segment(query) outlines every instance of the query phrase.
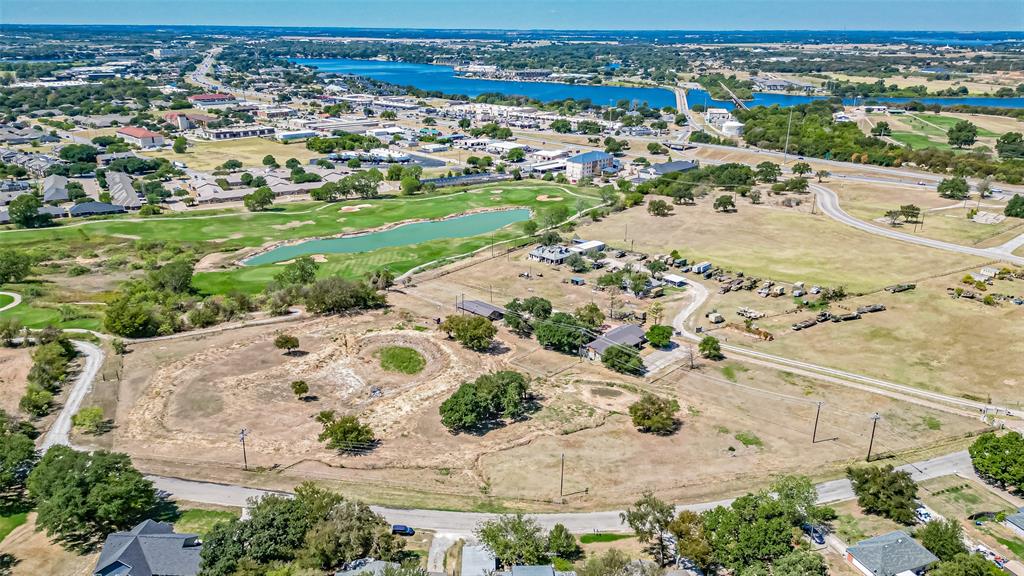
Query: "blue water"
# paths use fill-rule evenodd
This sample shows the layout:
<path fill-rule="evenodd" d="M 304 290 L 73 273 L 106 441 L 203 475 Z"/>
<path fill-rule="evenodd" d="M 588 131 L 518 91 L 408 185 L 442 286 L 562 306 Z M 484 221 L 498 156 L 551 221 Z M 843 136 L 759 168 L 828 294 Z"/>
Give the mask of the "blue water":
<path fill-rule="evenodd" d="M 545 82 L 530 82 L 461 78 L 455 75 L 453 67 L 436 65 L 347 59 L 293 59 L 296 63 L 315 67 L 323 72 L 359 75 L 402 86 L 410 86 L 429 91 L 437 91 L 451 95 L 464 95 L 473 97 L 486 93 L 496 93 L 529 97 L 544 102 L 573 98 L 577 100 L 588 99 L 597 104 L 603 105 L 625 99 L 640 103 L 647 102 L 649 106 L 658 108 L 677 105 L 672 91 L 660 88 L 643 88 L 595 85 L 581 85 Z"/>
<path fill-rule="evenodd" d="M 596 104 L 614 103 L 623 99 L 646 103 L 657 108 L 676 105 L 674 94 L 670 90 L 659 88 L 640 88 L 596 85 L 578 85 L 544 82 L 526 82 L 461 78 L 456 76 L 452 67 L 425 64 L 345 59 L 293 59 L 297 63 L 314 67 L 324 72 L 360 75 L 402 86 L 413 86 L 420 89 L 448 94 L 461 94 L 474 97 L 484 93 L 496 93 L 525 96 L 544 102 L 566 99 L 589 99 Z M 914 101 L 930 104 L 988 106 L 1007 108 L 1024 108 L 1024 98 L 961 97 L 951 98 L 914 98 L 879 97 L 866 99 L 847 99 L 843 102 L 849 105 L 861 104 L 866 100 L 899 104 Z M 748 107 L 780 105 L 784 107 L 806 103 L 828 97 L 769 93 L 755 93 L 752 101 L 744 102 Z M 712 107 L 733 108 L 732 102 L 713 100 L 705 90 L 688 90 L 688 105 L 705 104 Z"/>
<path fill-rule="evenodd" d="M 279 262 L 306 255 L 368 252 L 376 249 L 409 245 L 440 239 L 472 237 L 487 233 L 517 222 L 528 220 L 531 215 L 530 209 L 520 209 L 483 212 L 443 220 L 408 224 L 378 232 L 374 232 L 358 236 L 311 240 L 292 245 L 282 246 L 246 260 L 245 265 L 259 265 Z"/>

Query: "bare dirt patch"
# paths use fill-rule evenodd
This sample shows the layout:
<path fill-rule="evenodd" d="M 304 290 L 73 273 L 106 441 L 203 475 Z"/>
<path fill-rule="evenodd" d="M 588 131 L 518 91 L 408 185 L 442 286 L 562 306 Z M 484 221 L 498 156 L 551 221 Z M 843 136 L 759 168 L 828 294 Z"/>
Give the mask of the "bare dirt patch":
<path fill-rule="evenodd" d="M 32 364 L 30 349 L 19 349 L 0 348 L 0 408 L 9 414 L 14 414 L 18 412 L 18 403 L 26 388 L 26 379 Z"/>
<path fill-rule="evenodd" d="M 31 512 L 26 523 L 16 528 L 0 544 L 0 553 L 13 554 L 19 561 L 12 571 L 12 576 L 86 576 L 92 574 L 92 569 L 99 557 L 98 553 L 82 555 L 71 552 L 52 542 L 44 533 L 35 531 L 35 520 L 36 514 Z"/>

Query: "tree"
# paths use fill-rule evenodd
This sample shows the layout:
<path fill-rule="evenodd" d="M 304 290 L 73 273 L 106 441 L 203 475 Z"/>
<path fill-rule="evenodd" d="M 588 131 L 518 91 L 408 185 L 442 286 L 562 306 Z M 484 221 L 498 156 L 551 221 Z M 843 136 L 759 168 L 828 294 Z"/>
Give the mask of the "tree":
<path fill-rule="evenodd" d="M 537 231 L 539 227 L 538 223 L 534 220 L 530 219 L 523 223 L 523 231 L 525 235 L 529 236 L 533 236 Z"/>
<path fill-rule="evenodd" d="M 667 348 L 671 342 L 671 337 L 673 334 L 673 328 L 670 326 L 655 324 L 648 329 L 645 335 L 646 338 L 649 343 L 656 348 Z"/>
<path fill-rule="evenodd" d="M 657 155 L 665 153 L 666 149 L 661 145 L 655 142 L 650 142 L 647 146 L 648 152 L 653 155 Z"/>
<path fill-rule="evenodd" d="M 295 350 L 299 348 L 299 339 L 295 336 L 284 334 L 279 334 L 274 341 L 274 346 L 281 350 L 285 350 L 287 355 L 290 355 L 294 349 Z"/>
<path fill-rule="evenodd" d="M 799 176 L 803 176 L 812 172 L 812 167 L 808 163 L 804 162 L 798 162 L 792 166 L 791 171 Z"/>
<path fill-rule="evenodd" d="M 580 307 L 575 310 L 575 318 L 583 325 L 595 329 L 599 327 L 604 323 L 605 315 L 595 303 L 592 302 Z"/>
<path fill-rule="evenodd" d="M 882 136 L 887 136 L 891 135 L 891 128 L 888 122 L 880 121 L 872 127 L 871 132 L 872 135 L 881 137 Z"/>
<path fill-rule="evenodd" d="M 6 507 L 22 503 L 26 479 L 29 473 L 35 465 L 38 459 L 34 441 L 25 434 L 11 430 L 8 425 L 0 434 L 0 502 Z M 9 423 L 13 422 L 9 416 L 3 414 L 4 419 Z"/>
<path fill-rule="evenodd" d="M 189 293 L 192 289 L 191 283 L 194 271 L 194 265 L 189 261 L 182 259 L 177 259 L 151 272 L 148 277 L 149 282 L 154 289 L 163 291 L 167 291 L 179 294 Z"/>
<path fill-rule="evenodd" d="M 507 153 L 507 159 L 511 162 L 519 163 L 525 159 L 526 155 L 525 151 L 521 148 L 514 148 Z"/>
<path fill-rule="evenodd" d="M 777 164 L 769 161 L 765 161 L 758 164 L 756 168 L 755 176 L 758 181 L 764 183 L 775 183 L 782 174 L 782 168 Z"/>
<path fill-rule="evenodd" d="M 972 146 L 977 141 L 977 126 L 966 120 L 961 120 L 951 127 L 947 132 L 948 141 L 949 145 L 959 148 L 968 147 Z"/>
<path fill-rule="evenodd" d="M 368 278 L 368 281 L 373 288 L 377 290 L 387 290 L 394 285 L 395 276 L 393 272 L 386 268 L 378 268 L 371 273 Z"/>
<path fill-rule="evenodd" d="M 935 576 L 1005 576 L 1006 573 L 980 554 L 961 554 L 949 560 L 941 562 L 934 570 L 930 570 L 928 575 Z"/>
<path fill-rule="evenodd" d="M 554 525 L 548 534 L 547 543 L 548 552 L 559 558 L 571 561 L 578 559 L 582 555 L 582 551 L 578 543 L 576 538 L 564 525 L 559 523 Z"/>
<path fill-rule="evenodd" d="M 561 236 L 557 232 L 553 230 L 547 230 L 540 236 L 539 241 L 540 246 L 552 246 L 560 244 L 562 240 Z"/>
<path fill-rule="evenodd" d="M 27 485 L 29 495 L 36 502 L 37 526 L 46 530 L 47 534 L 73 546 L 87 548 L 97 543 L 109 533 L 129 529 L 146 517 L 157 504 L 156 494 L 150 481 L 145 479 L 132 465 L 128 455 L 100 450 L 91 453 L 79 452 L 65 446 L 58 445 L 50 448 L 29 475 Z"/>
<path fill-rule="evenodd" d="M 647 210 L 652 215 L 662 217 L 668 216 L 673 212 L 673 207 L 666 201 L 659 199 L 648 201 Z"/>
<path fill-rule="evenodd" d="M 997 139 L 995 147 L 1000 158 L 1004 160 L 1009 159 L 1024 159 L 1024 135 L 1019 132 L 1009 132 L 1003 134 Z"/>
<path fill-rule="evenodd" d="M 828 567 L 822 555 L 806 550 L 795 550 L 784 556 L 783 556 L 773 563 L 771 572 L 772 576 L 829 576 Z"/>
<path fill-rule="evenodd" d="M 709 572 L 712 565 L 712 549 L 705 532 L 703 520 L 700 514 L 692 511 L 683 510 L 669 523 L 668 529 L 676 539 L 677 552 L 680 557 L 688 559 L 704 572 Z"/>
<path fill-rule="evenodd" d="M 307 310 L 316 314 L 337 314 L 356 310 L 378 308 L 386 303 L 386 296 L 380 293 L 365 281 L 354 281 L 335 276 L 319 279 L 305 289 L 305 299 Z"/>
<path fill-rule="evenodd" d="M 267 186 L 263 186 L 250 193 L 243 196 L 243 202 L 247 210 L 254 212 L 263 211 L 272 205 L 274 200 L 274 192 Z"/>
<path fill-rule="evenodd" d="M 502 515 L 493 520 L 482 522 L 475 531 L 477 538 L 488 547 L 502 566 L 531 565 L 546 563 L 548 559 L 546 555 L 547 543 L 540 525 L 533 519 L 519 513 Z"/>
<path fill-rule="evenodd" d="M 487 351 L 491 346 L 497 329 L 490 320 L 481 316 L 471 315 L 450 315 L 441 323 L 440 328 L 466 347 L 477 352 Z"/>
<path fill-rule="evenodd" d="M 714 210 L 719 211 L 735 211 L 736 206 L 732 195 L 722 195 L 715 199 L 713 206 Z"/>
<path fill-rule="evenodd" d="M 7 249 L 0 252 L 0 284 L 5 284 L 13 282 L 20 282 L 29 275 L 31 267 L 31 260 L 25 253 L 15 250 Z"/>
<path fill-rule="evenodd" d="M 577 570 L 578 576 L 622 576 L 630 573 L 629 568 L 631 561 L 630 557 L 618 549 L 613 548 L 600 555 L 588 555 L 586 562 L 582 567 Z M 636 576 L 648 576 L 645 574 L 639 574 Z"/>
<path fill-rule="evenodd" d="M 629 411 L 633 424 L 641 431 L 661 435 L 670 435 L 678 428 L 678 423 L 674 416 L 679 409 L 679 403 L 673 399 L 667 399 L 646 393 L 629 407 Z"/>
<path fill-rule="evenodd" d="M 1009 201 L 1004 209 L 1004 214 L 1011 217 L 1024 218 L 1024 197 L 1019 194 L 1014 194 L 1013 198 Z"/>
<path fill-rule="evenodd" d="M 1016 487 L 1024 486 L 1024 435 L 1014 430 L 1001 436 L 991 433 L 984 433 L 976 439 L 969 448 L 969 453 L 975 470 L 982 479 L 1001 488 Z"/>
<path fill-rule="evenodd" d="M 34 228 L 44 226 L 48 224 L 52 217 L 46 213 L 39 213 L 42 206 L 41 200 L 33 194 L 23 194 L 12 201 L 8 207 L 8 214 L 11 222 L 20 228 Z"/>
<path fill-rule="evenodd" d="M 591 268 L 584 257 L 577 253 L 571 253 L 566 259 L 564 263 L 572 272 L 577 273 L 585 272 Z"/>
<path fill-rule="evenodd" d="M 419 191 L 421 184 L 420 180 L 413 176 L 404 176 L 401 180 L 400 184 L 402 193 L 404 195 L 412 195 Z"/>
<path fill-rule="evenodd" d="M 174 139 L 172 147 L 173 151 L 178 154 L 182 154 L 186 152 L 187 148 L 187 142 L 185 138 L 181 136 L 179 136 Z"/>
<path fill-rule="evenodd" d="M 969 553 L 963 541 L 963 529 L 958 520 L 950 518 L 941 520 L 932 520 L 916 531 L 914 535 L 924 547 L 934 554 L 942 561 L 951 560 L 959 555 Z"/>
<path fill-rule="evenodd" d="M 665 566 L 671 556 L 666 539 L 669 524 L 672 523 L 674 511 L 671 505 L 658 499 L 649 491 L 645 491 L 640 499 L 631 507 L 619 514 L 621 521 L 629 525 L 637 535 L 638 542 L 648 545 L 649 552 L 657 559 L 659 566 Z"/>
<path fill-rule="evenodd" d="M 470 128 L 472 124 L 471 120 L 467 118 L 463 118 L 458 121 L 458 125 L 461 129 L 465 130 Z"/>
<path fill-rule="evenodd" d="M 636 375 L 642 375 L 645 370 L 644 364 L 637 350 L 629 346 L 613 345 L 607 348 L 601 356 L 602 364 L 609 369 L 622 373 Z"/>
<path fill-rule="evenodd" d="M 724 357 L 721 351 L 719 340 L 712 336 L 704 336 L 701 340 L 698 346 L 698 350 L 703 357 L 714 360 L 720 359 Z"/>
<path fill-rule="evenodd" d="M 238 170 L 242 168 L 243 164 L 239 161 L 235 159 L 229 159 L 224 162 L 220 167 L 221 169 L 231 171 Z"/>
<path fill-rule="evenodd" d="M 301 398 L 306 395 L 309 391 L 309 387 L 307 383 L 303 380 L 295 380 L 290 385 L 292 391 L 296 396 Z"/>
<path fill-rule="evenodd" d="M 29 384 L 24 395 L 19 399 L 19 409 L 28 414 L 34 417 L 42 417 L 49 413 L 52 407 L 53 399 L 53 393 L 36 384 Z"/>
<path fill-rule="evenodd" d="M 312 283 L 315 279 L 320 266 L 311 256 L 301 256 L 284 266 L 282 270 L 274 275 L 274 281 L 278 284 L 284 286 L 303 286 Z"/>
<path fill-rule="evenodd" d="M 86 144 L 69 144 L 62 147 L 59 154 L 61 159 L 71 163 L 95 163 L 98 152 L 97 148 Z"/>
<path fill-rule="evenodd" d="M 323 430 L 318 436 L 318 440 L 325 443 L 328 448 L 342 452 L 354 453 L 359 452 L 364 452 L 372 448 L 376 441 L 373 431 L 369 426 L 361 423 L 355 415 L 348 415 L 338 418 L 332 417 L 322 422 Z"/>
<path fill-rule="evenodd" d="M 464 383 L 440 406 L 441 423 L 451 431 L 475 430 L 486 426 L 501 418 L 515 419 L 520 417 L 530 409 L 531 405 L 530 401 L 529 382 L 525 375 L 512 371 L 500 371 L 483 375 L 471 382 Z"/>
<path fill-rule="evenodd" d="M 582 345 L 591 339 L 591 332 L 572 315 L 562 312 L 556 312 L 546 319 L 535 324 L 534 328 L 539 343 L 544 346 L 550 347 L 561 352 L 571 354 L 578 354 Z"/>
<path fill-rule="evenodd" d="M 269 167 L 278 167 L 279 165 L 276 159 L 273 155 L 268 154 L 263 157 L 262 162 L 263 165 Z"/>
<path fill-rule="evenodd" d="M 882 516 L 906 525 L 913 525 L 916 521 L 915 511 L 916 507 L 917 485 L 912 479 L 910 473 L 905 471 L 896 471 L 891 465 L 881 466 L 851 467 L 847 469 L 847 475 L 851 482 L 860 506 L 865 512 Z"/>
<path fill-rule="evenodd" d="M 941 197 L 959 200 L 965 199 L 969 193 L 969 186 L 965 178 L 960 177 L 947 178 L 942 180 L 937 187 L 937 191 Z"/>
<path fill-rule="evenodd" d="M 831 176 L 831 172 L 827 170 L 822 169 L 815 172 L 815 175 L 819 183 L 823 182 L 823 180 Z"/>
<path fill-rule="evenodd" d="M 96 406 L 82 409 L 72 417 L 72 424 L 77 428 L 88 434 L 95 434 L 101 431 L 105 420 L 102 408 Z"/>

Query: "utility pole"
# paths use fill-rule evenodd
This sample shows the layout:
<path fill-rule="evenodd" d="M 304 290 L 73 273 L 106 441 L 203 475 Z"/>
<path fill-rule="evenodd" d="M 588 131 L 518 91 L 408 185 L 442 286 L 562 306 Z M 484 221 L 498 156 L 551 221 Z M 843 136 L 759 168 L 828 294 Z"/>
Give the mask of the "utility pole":
<path fill-rule="evenodd" d="M 784 149 L 784 158 L 783 165 L 788 161 L 788 149 L 790 138 L 791 126 L 793 110 L 791 106 L 787 127 L 787 131 L 785 144 Z"/>
<path fill-rule="evenodd" d="M 243 470 L 248 471 L 247 462 L 247 458 L 245 440 L 249 433 L 249 432 L 246 428 L 242 428 L 239 433 L 239 439 L 241 444 L 243 455 Z"/>
<path fill-rule="evenodd" d="M 871 416 L 872 424 L 872 428 L 868 451 L 866 461 L 869 462 L 871 461 L 871 455 L 873 444 L 877 423 L 881 419 L 880 415 L 876 412 Z"/>
<path fill-rule="evenodd" d="M 559 492 L 560 500 L 563 496 L 564 492 L 564 453 L 565 452 L 561 453 L 560 466 L 560 487 Z"/>
<path fill-rule="evenodd" d="M 820 415 L 820 410 L 823 402 L 819 401 L 817 404 L 816 413 L 812 435 L 812 444 L 816 443 L 816 432 L 818 428 L 819 419 Z"/>

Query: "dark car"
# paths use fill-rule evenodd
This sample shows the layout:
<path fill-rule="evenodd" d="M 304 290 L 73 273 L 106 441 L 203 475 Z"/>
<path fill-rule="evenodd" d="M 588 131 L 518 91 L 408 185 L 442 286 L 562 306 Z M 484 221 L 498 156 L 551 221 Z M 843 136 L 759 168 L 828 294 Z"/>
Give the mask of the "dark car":
<path fill-rule="evenodd" d="M 412 536 L 415 534 L 415 530 L 409 526 L 401 525 L 392 525 L 392 534 L 404 536 Z"/>
<path fill-rule="evenodd" d="M 826 542 L 824 538 L 825 534 L 824 531 L 821 527 L 806 523 L 801 526 L 803 530 L 815 544 L 822 545 Z"/>

